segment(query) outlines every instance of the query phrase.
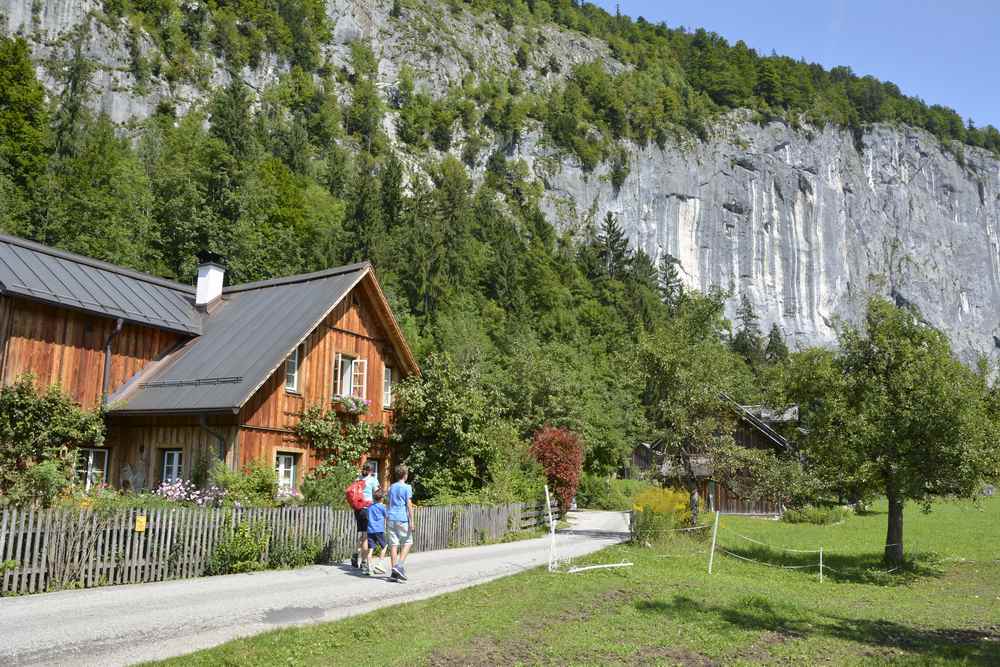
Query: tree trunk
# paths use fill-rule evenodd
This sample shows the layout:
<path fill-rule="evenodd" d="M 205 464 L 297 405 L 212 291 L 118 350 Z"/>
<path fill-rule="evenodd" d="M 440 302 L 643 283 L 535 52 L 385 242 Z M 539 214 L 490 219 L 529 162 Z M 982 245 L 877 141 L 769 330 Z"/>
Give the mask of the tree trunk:
<path fill-rule="evenodd" d="M 888 564 L 895 566 L 902 565 L 904 556 L 903 543 L 903 501 L 898 492 L 894 482 L 890 482 L 887 487 L 888 511 L 888 524 L 884 554 L 884 561 Z"/>
<path fill-rule="evenodd" d="M 697 481 L 689 478 L 686 482 L 686 485 L 689 492 L 691 517 L 691 527 L 698 526 L 699 506 L 700 498 Z"/>

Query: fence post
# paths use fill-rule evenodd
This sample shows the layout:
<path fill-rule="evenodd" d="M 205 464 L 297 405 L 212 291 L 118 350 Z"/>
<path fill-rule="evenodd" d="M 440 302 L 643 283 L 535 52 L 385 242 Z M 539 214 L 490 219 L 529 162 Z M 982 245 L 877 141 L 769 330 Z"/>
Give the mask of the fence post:
<path fill-rule="evenodd" d="M 712 574 L 714 556 L 719 520 L 720 511 L 716 511 L 713 527 L 711 547 L 710 552 L 708 566 L 708 574 Z"/>
<path fill-rule="evenodd" d="M 821 584 L 823 581 L 823 547 L 820 547 L 819 552 L 819 580 Z"/>
<path fill-rule="evenodd" d="M 555 549 L 555 523 L 553 519 L 551 508 L 551 502 L 548 485 L 545 485 L 546 507 L 550 528 L 550 543 L 548 568 L 549 572 L 554 572 L 556 567 L 555 562 L 556 558 Z"/>

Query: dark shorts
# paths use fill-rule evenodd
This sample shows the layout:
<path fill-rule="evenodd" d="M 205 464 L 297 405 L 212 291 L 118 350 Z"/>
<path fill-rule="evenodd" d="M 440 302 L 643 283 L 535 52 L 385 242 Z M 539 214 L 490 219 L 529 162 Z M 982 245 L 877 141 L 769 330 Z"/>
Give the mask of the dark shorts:
<path fill-rule="evenodd" d="M 386 538 L 384 533 L 367 533 L 367 544 L 369 549 L 374 549 L 380 546 L 383 550 L 386 546 Z"/>
<path fill-rule="evenodd" d="M 355 511 L 355 516 L 357 528 L 357 532 L 362 533 L 367 533 L 368 520 L 367 519 L 367 509 L 360 509 Z"/>

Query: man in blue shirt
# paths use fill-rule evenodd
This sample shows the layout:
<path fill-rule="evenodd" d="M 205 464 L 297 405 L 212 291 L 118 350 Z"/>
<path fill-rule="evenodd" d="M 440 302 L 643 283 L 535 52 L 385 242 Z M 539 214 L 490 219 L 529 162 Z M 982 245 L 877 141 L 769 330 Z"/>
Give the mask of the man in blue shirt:
<path fill-rule="evenodd" d="M 408 469 L 404 464 L 396 465 L 393 471 L 394 482 L 388 491 L 389 508 L 387 513 L 391 563 L 392 567 L 390 579 L 398 581 L 406 581 L 405 560 L 413 544 L 413 533 L 414 523 L 413 518 L 412 487 L 406 483 L 408 476 Z M 397 553 L 400 546 L 402 547 L 401 553 Z"/>

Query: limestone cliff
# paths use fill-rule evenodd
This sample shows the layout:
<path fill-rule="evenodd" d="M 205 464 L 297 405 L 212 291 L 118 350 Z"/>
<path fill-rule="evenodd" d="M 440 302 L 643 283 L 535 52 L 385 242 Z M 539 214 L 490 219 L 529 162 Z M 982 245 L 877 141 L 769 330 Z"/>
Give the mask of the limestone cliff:
<path fill-rule="evenodd" d="M 678 258 L 688 285 L 704 289 L 719 286 L 751 298 L 766 328 L 776 321 L 793 344 L 832 344 L 838 320 L 857 321 L 867 295 L 875 291 L 918 306 L 929 322 L 947 332 L 967 362 L 980 353 L 1000 355 L 1000 161 L 984 151 L 967 147 L 960 161 L 927 133 L 905 127 L 874 126 L 859 138 L 836 128 L 792 128 L 784 124 L 757 125 L 746 113 L 734 112 L 714 126 L 707 141 L 631 149 L 629 176 L 617 191 L 604 171 L 586 174 L 573 159 L 546 145 L 537 131 L 524 138 L 515 150 L 545 185 L 545 208 L 555 225 L 575 227 L 614 211 L 635 244 L 655 257 L 667 252 Z M 151 114 L 161 100 L 168 99 L 181 114 L 233 75 L 210 52 L 202 55 L 209 75 L 199 84 L 153 77 L 139 85 L 130 65 L 136 53 L 147 54 L 156 48 L 149 38 L 103 17 L 95 0 L 0 0 L 0 26 L 29 38 L 40 76 L 53 94 L 58 92 L 58 61 L 71 53 L 72 30 L 87 25 L 83 51 L 96 67 L 92 80 L 93 104 L 122 126 Z M 503 27 L 465 13 L 436 13 L 429 4 L 410 12 L 405 21 L 389 21 L 390 1 L 328 0 L 328 14 L 335 28 L 323 55 L 333 67 L 346 66 L 350 42 L 364 38 L 379 57 L 379 78 L 390 91 L 404 62 L 416 67 L 422 87 L 439 94 L 471 71 L 510 71 L 515 42 Z M 611 71 L 622 68 L 602 42 L 551 27 L 531 58 L 538 62 L 558 61 L 565 66 L 600 58 Z M 236 74 L 260 90 L 284 70 L 274 58 Z M 561 75 L 536 66 L 526 85 L 541 89 Z"/>

